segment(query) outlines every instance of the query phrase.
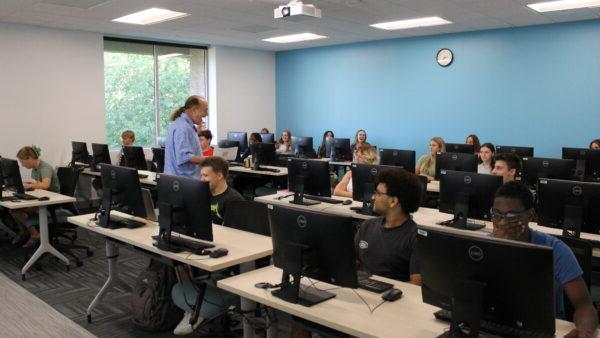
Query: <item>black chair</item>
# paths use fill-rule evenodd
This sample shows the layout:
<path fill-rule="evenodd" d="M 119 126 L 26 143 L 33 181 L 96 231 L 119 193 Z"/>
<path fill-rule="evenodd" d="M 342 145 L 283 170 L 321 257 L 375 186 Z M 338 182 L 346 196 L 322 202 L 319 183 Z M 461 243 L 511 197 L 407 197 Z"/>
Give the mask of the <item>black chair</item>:
<path fill-rule="evenodd" d="M 592 254 L 593 248 L 591 242 L 577 238 L 562 236 L 555 236 L 566 244 L 573 252 L 583 272 L 582 278 L 584 280 L 589 291 L 591 287 L 592 259 Z M 566 319 L 572 322 L 573 318 L 574 309 L 565 293 L 564 298 L 564 304 Z"/>
<path fill-rule="evenodd" d="M 77 266 L 81 266 L 83 262 L 71 250 L 85 250 L 87 257 L 93 256 L 93 252 L 88 246 L 73 244 L 77 239 L 77 226 L 70 223 L 66 222 L 66 217 L 80 214 L 74 203 L 68 203 L 49 208 L 52 224 L 50 227 L 50 239 L 54 247 L 58 250 L 72 257 L 75 261 Z M 76 185 L 79 175 L 82 170 L 71 167 L 58 167 L 57 174 L 60 184 L 60 194 L 73 197 L 75 195 Z M 67 239 L 70 243 L 61 242 L 60 238 Z"/>

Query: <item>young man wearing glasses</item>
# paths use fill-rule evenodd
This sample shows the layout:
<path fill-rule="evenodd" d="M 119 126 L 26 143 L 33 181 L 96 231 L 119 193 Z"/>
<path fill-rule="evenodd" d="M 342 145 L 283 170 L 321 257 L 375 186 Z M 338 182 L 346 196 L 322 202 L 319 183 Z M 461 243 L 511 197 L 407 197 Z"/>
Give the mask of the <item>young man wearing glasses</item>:
<path fill-rule="evenodd" d="M 417 240 L 416 235 L 416 225 L 410 214 L 418 209 L 421 198 L 421 184 L 416 175 L 404 171 L 390 170 L 384 170 L 379 173 L 375 192 L 372 197 L 373 203 L 373 211 L 384 216 L 364 221 L 357 234 L 356 244 L 360 266 L 360 270 L 373 274 L 419 285 L 421 284 L 421 276 L 419 272 L 419 262 L 416 249 Z"/>
<path fill-rule="evenodd" d="M 568 334 L 567 338 L 593 337 L 598 323 L 598 315 L 582 276 L 582 271 L 575 257 L 570 248 L 557 238 L 529 228 L 528 224 L 533 214 L 533 197 L 528 187 L 518 181 L 511 181 L 500 187 L 495 195 L 492 211 L 493 230 L 492 237 L 513 240 L 552 247 L 554 251 L 554 261 L 556 318 L 564 319 L 563 290 L 575 309 L 573 318 L 576 328 Z"/>

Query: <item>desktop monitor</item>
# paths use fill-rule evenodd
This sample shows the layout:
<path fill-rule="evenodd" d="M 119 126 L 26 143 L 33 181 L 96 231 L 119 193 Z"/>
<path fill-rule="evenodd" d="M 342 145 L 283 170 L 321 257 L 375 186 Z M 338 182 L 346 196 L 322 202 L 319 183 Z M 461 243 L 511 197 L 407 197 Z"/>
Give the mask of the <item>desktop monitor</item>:
<path fill-rule="evenodd" d="M 502 177 L 485 174 L 447 170 L 442 170 L 440 176 L 439 212 L 453 214 L 454 218 L 448 222 L 442 222 L 442 224 L 457 228 L 472 230 L 476 230 L 484 227 L 484 224 L 473 224 L 467 222 L 467 218 L 471 218 L 489 221 L 495 192 L 503 183 Z"/>
<path fill-rule="evenodd" d="M 517 155 L 522 158 L 525 157 L 533 157 L 534 155 L 534 149 L 533 147 L 511 146 L 496 146 L 496 153 L 513 153 Z"/>
<path fill-rule="evenodd" d="M 475 149 L 474 145 L 467 144 L 453 143 L 445 143 L 445 146 L 446 152 L 462 153 L 469 154 L 473 154 L 475 153 Z"/>
<path fill-rule="evenodd" d="M 72 141 L 72 157 L 71 164 L 72 166 L 76 164 L 77 163 L 88 165 L 90 164 L 90 158 L 89 153 L 87 149 L 87 144 L 84 142 Z"/>
<path fill-rule="evenodd" d="M 142 147 L 136 146 L 123 146 L 123 152 L 125 163 L 125 167 L 138 169 L 139 170 L 148 170 L 148 167 L 146 161 L 145 155 Z"/>
<path fill-rule="evenodd" d="M 331 187 L 329 169 L 329 163 L 324 161 L 307 159 L 287 158 L 288 170 L 288 190 L 294 193 L 294 199 L 290 203 L 305 205 L 319 204 L 319 202 L 313 201 L 304 200 L 304 194 L 327 197 L 331 197 Z"/>
<path fill-rule="evenodd" d="M 110 154 L 109 149 L 107 144 L 103 144 L 91 143 L 93 153 L 91 166 L 92 171 L 99 171 L 100 168 L 100 164 L 111 164 Z"/>
<path fill-rule="evenodd" d="M 0 170 L 2 178 L 2 182 L 0 182 L 0 192 L 6 189 L 10 189 L 17 193 L 23 194 L 25 191 L 21 177 L 19 165 L 17 160 L 4 158 L 0 158 Z"/>
<path fill-rule="evenodd" d="M 156 167 L 157 173 L 162 173 L 164 172 L 165 152 L 165 148 L 152 148 L 152 150 L 153 156 L 152 161 Z"/>
<path fill-rule="evenodd" d="M 584 232 L 598 234 L 600 231 L 600 183 L 588 182 L 583 182 L 549 179 L 540 179 L 537 188 L 537 201 L 536 210 L 539 225 L 563 229 L 563 235 L 575 237 L 579 237 L 580 232 Z"/>
<path fill-rule="evenodd" d="M 298 157 L 303 158 L 315 158 L 316 154 L 313 148 L 313 138 L 311 137 L 292 136 L 291 143 L 291 149 L 293 154 Z"/>
<path fill-rule="evenodd" d="M 159 234 L 155 246 L 161 249 L 174 252 L 187 251 L 191 248 L 197 249 L 215 247 L 211 244 L 199 242 L 171 235 L 175 232 L 205 241 L 213 241 L 212 224 L 210 206 L 210 191 L 208 183 L 196 179 L 162 174 L 157 182 L 159 215 Z"/>
<path fill-rule="evenodd" d="M 387 170 L 395 170 L 400 171 L 405 169 L 394 166 L 364 164 L 352 163 L 351 165 L 353 194 L 352 199 L 358 201 L 362 201 L 363 203 L 362 207 L 352 207 L 351 209 L 356 211 L 359 213 L 367 215 L 374 215 L 372 208 L 372 196 L 376 189 L 377 185 L 377 178 L 380 171 Z"/>
<path fill-rule="evenodd" d="M 331 155 L 330 157 L 332 161 L 337 162 L 351 162 L 353 159 L 353 155 L 350 144 L 350 139 L 346 138 L 333 138 L 332 144 Z"/>
<path fill-rule="evenodd" d="M 101 169 L 100 169 L 103 188 L 103 193 L 100 213 L 98 219 L 98 224 L 103 227 L 112 228 L 118 228 L 127 226 L 123 219 L 111 214 L 111 210 L 117 210 L 125 213 L 144 218 L 147 216 L 143 199 L 137 170 L 132 168 L 122 167 L 105 164 L 101 164 Z"/>
<path fill-rule="evenodd" d="M 240 143 L 239 141 L 225 140 L 220 140 L 217 142 L 218 148 L 222 149 L 235 148 L 237 149 L 237 152 L 233 161 L 237 162 L 241 162 L 241 155 L 244 153 L 240 151 Z M 230 155 L 233 157 L 233 154 Z"/>
<path fill-rule="evenodd" d="M 275 143 L 275 138 L 273 133 L 261 133 L 260 135 L 263 143 Z"/>
<path fill-rule="evenodd" d="M 600 150 L 593 150 L 586 148 L 572 148 L 562 147 L 562 159 L 571 159 L 576 160 L 576 177 L 583 179 L 588 179 L 596 181 L 600 178 Z"/>
<path fill-rule="evenodd" d="M 450 170 L 468 172 L 476 173 L 478 165 L 478 156 L 472 153 L 467 154 L 463 153 L 454 153 L 446 152 L 442 153 L 438 152 L 436 156 L 436 172 L 435 179 L 438 180 L 440 179 L 440 172 L 443 170 Z"/>
<path fill-rule="evenodd" d="M 448 337 L 479 337 L 481 319 L 497 325 L 496 330 L 501 332 L 498 336 L 521 336 L 515 330 L 537 333 L 552 337 L 555 331 L 555 314 L 554 265 L 552 248 L 528 243 L 473 236 L 466 234 L 420 226 L 417 230 L 418 251 L 420 262 L 420 271 L 423 283 L 421 287 L 423 302 L 435 306 L 451 311 L 451 328 Z M 464 334 L 461 329 L 470 330 L 470 335 Z"/>
<path fill-rule="evenodd" d="M 536 185 L 539 178 L 562 179 L 568 180 L 574 177 L 576 162 L 575 160 L 565 159 L 537 158 L 535 157 L 524 157 L 522 161 L 521 180 L 525 183 L 532 187 Z"/>
<path fill-rule="evenodd" d="M 380 159 L 379 163 L 382 165 L 387 165 L 399 167 L 404 169 L 414 174 L 415 168 L 415 161 L 416 155 L 415 151 L 411 150 L 389 149 L 385 149 L 381 148 L 383 149 L 379 149 L 379 155 Z"/>
<path fill-rule="evenodd" d="M 240 153 L 244 153 L 246 150 L 248 146 L 247 133 L 245 132 L 228 132 L 227 135 L 227 140 L 231 141 L 235 141 L 239 142 L 239 149 Z"/>
<path fill-rule="evenodd" d="M 354 244 L 354 229 L 352 217 L 335 216 L 323 213 L 288 207 L 269 205 L 268 209 L 271 234 L 273 245 L 273 261 L 275 266 L 283 270 L 281 289 L 273 291 L 273 295 L 291 303 L 296 303 L 306 306 L 311 306 L 336 296 L 335 294 L 312 287 L 299 287 L 302 276 L 343 287 L 358 288 L 356 260 L 356 250 Z"/>
<path fill-rule="evenodd" d="M 253 168 L 256 170 L 260 170 L 260 166 L 265 165 L 274 165 L 276 158 L 276 152 L 274 143 L 265 143 L 257 142 L 250 145 L 250 150 L 252 155 L 253 163 L 254 161 Z"/>

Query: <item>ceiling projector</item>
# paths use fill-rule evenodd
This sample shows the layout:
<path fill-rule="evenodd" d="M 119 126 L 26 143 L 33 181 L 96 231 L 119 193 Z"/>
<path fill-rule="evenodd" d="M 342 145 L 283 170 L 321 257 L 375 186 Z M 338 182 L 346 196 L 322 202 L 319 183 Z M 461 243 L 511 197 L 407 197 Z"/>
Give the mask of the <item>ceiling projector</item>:
<path fill-rule="evenodd" d="M 283 18 L 293 20 L 300 20 L 311 17 L 316 18 L 321 18 L 321 10 L 317 8 L 311 4 L 303 4 L 302 1 L 292 0 L 286 5 L 279 6 L 278 8 L 274 9 L 274 18 L 276 19 Z"/>

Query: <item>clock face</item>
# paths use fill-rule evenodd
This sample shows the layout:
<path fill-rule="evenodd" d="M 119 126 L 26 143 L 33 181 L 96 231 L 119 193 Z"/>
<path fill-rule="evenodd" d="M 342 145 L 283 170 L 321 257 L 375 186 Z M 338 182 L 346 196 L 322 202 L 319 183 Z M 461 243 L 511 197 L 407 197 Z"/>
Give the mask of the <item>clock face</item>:
<path fill-rule="evenodd" d="M 451 50 L 447 48 L 442 48 L 444 49 L 439 50 L 437 54 L 437 61 L 440 66 L 444 67 L 448 66 L 452 63 L 453 59 L 453 54 Z"/>

